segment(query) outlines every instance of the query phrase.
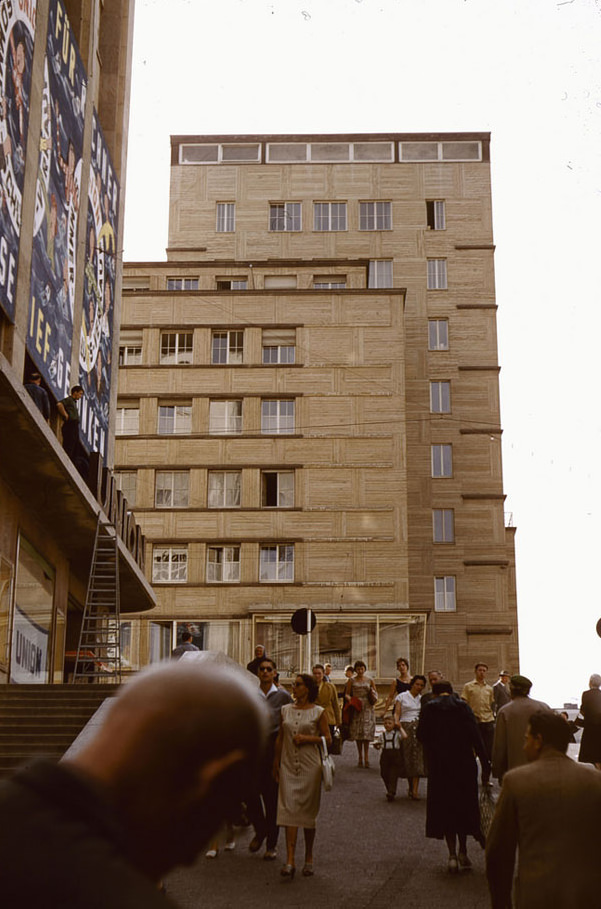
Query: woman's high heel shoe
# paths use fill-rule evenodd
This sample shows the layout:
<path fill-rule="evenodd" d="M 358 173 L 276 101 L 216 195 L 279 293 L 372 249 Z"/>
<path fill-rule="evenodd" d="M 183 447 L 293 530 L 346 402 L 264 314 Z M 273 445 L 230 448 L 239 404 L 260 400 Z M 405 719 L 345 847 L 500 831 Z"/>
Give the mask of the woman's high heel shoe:
<path fill-rule="evenodd" d="M 313 865 L 312 863 L 305 863 L 305 864 L 302 870 L 302 874 L 307 877 L 310 876 L 314 876 Z"/>
<path fill-rule="evenodd" d="M 280 873 L 282 877 L 288 878 L 292 881 L 294 878 L 296 867 L 289 864 L 285 864 L 281 869 Z"/>

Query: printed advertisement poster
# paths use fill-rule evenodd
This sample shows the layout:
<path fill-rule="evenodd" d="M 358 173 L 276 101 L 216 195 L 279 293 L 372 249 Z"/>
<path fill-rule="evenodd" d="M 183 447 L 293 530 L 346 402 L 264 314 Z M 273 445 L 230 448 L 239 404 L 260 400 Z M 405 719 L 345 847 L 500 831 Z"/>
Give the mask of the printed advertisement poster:
<path fill-rule="evenodd" d="M 48 647 L 49 635 L 48 630 L 33 622 L 19 607 L 15 605 L 13 624 L 11 672 L 11 683 L 27 684 L 36 683 L 40 684 L 48 682 Z"/>
<path fill-rule="evenodd" d="M 19 245 L 21 226 L 26 147 L 29 117 L 30 91 L 37 0 L 0 0 L 0 305 L 9 319 L 14 321 L 15 296 Z"/>
<path fill-rule="evenodd" d="M 94 110 L 91 160 L 88 197 L 83 312 L 80 349 L 80 381 L 84 389 L 84 396 L 81 402 L 81 442 L 88 451 L 98 451 L 105 457 L 108 431 L 111 378 L 111 357 L 116 271 L 117 232 L 119 199 L 119 187 L 97 115 Z"/>
<path fill-rule="evenodd" d="M 50 0 L 49 24 L 45 62 L 40 149 L 35 208 L 30 303 L 27 348 L 37 367 L 58 400 L 67 396 L 71 384 L 78 384 L 78 376 L 71 383 L 70 366 L 72 348 L 78 216 L 81 203 L 82 155 L 86 87 L 85 72 L 68 18 L 60 0 Z"/>

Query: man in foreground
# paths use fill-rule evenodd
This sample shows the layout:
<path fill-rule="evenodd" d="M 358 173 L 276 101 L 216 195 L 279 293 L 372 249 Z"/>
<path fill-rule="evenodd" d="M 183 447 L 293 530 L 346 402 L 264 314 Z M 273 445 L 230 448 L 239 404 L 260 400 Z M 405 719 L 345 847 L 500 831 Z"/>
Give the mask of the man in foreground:
<path fill-rule="evenodd" d="M 601 887 L 601 864 L 599 860 L 598 827 L 601 814 L 601 774 L 592 768 L 575 763 L 566 754 L 570 733 L 566 720 L 550 711 L 538 711 L 531 716 L 524 747 L 529 764 L 509 771 L 505 776 L 501 794 L 486 843 L 487 874 L 493 909 L 512 909 L 511 896 L 516 849 L 520 852 L 515 892 L 515 909 L 570 909 L 599 906 Z"/>
<path fill-rule="evenodd" d="M 247 781 L 254 779 L 264 740 L 264 713 L 253 689 L 239 672 L 210 663 L 188 664 L 184 661 L 166 663 L 142 672 L 121 690 L 95 734 L 75 756 L 58 764 L 43 761 L 21 771 L 0 786 L 0 892 L 5 906 L 30 905 L 58 909 L 147 909 L 171 905 L 158 890 L 159 880 L 177 864 L 190 864 L 225 819 L 231 817 L 245 795 Z"/>

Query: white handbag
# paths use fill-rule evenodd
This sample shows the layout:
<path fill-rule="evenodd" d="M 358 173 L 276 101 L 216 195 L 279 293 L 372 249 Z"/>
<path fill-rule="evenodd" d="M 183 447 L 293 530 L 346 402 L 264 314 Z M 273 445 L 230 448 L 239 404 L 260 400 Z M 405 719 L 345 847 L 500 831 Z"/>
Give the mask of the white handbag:
<path fill-rule="evenodd" d="M 326 739 L 322 735 L 320 751 L 322 772 L 322 778 L 325 791 L 329 791 L 332 789 L 335 770 L 335 764 L 330 754 L 328 753 Z"/>

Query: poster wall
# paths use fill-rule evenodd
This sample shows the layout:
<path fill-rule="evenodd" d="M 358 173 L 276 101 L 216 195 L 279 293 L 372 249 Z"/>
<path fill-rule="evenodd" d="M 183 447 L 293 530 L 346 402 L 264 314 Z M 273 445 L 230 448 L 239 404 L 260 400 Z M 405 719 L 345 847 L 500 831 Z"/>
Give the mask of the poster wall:
<path fill-rule="evenodd" d="M 49 21 L 44 73 L 41 134 L 35 209 L 27 350 L 57 399 L 63 399 L 79 378 L 70 376 L 76 272 L 77 228 L 81 199 L 82 157 L 86 86 L 86 74 L 66 12 L 60 0 L 50 0 Z"/>
<path fill-rule="evenodd" d="M 92 151 L 88 195 L 84 292 L 80 350 L 80 381 L 84 389 L 84 396 L 81 402 L 81 442 L 88 451 L 98 451 L 105 457 L 108 437 L 108 429 L 112 364 L 111 359 L 116 272 L 117 236 L 119 197 L 119 186 L 95 110 L 93 116 Z"/>
<path fill-rule="evenodd" d="M 36 12 L 36 0 L 0 0 L 0 306 L 10 321 L 14 320 L 16 282 L 22 211 L 26 148 L 29 119 L 30 94 Z"/>

